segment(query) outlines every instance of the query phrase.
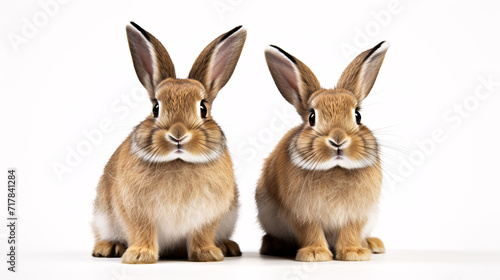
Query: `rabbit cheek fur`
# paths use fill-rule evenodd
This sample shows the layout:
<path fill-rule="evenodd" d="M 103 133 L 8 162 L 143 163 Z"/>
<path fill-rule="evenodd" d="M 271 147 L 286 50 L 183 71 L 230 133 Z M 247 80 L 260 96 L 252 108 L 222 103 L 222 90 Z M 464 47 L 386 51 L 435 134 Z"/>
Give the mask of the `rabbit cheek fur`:
<path fill-rule="evenodd" d="M 369 129 L 360 123 L 359 107 L 361 102 L 368 94 L 375 80 L 388 47 L 385 41 L 373 48 L 359 55 L 345 70 L 338 83 L 338 88 L 330 90 L 322 89 L 312 71 L 299 60 L 274 45 L 266 51 L 266 59 L 271 73 L 278 88 L 285 99 L 294 105 L 304 120 L 303 124 L 293 129 L 284 137 L 266 160 L 256 191 L 259 221 L 266 234 L 263 239 L 261 253 L 275 255 L 294 255 L 298 261 L 327 261 L 332 259 L 335 252 L 335 258 L 341 260 L 361 261 L 370 259 L 370 253 L 385 253 L 384 244 L 377 238 L 368 236 L 376 215 L 382 180 L 382 172 L 377 141 Z"/>
<path fill-rule="evenodd" d="M 187 79 L 177 79 L 173 64 L 166 50 L 158 40 L 134 23 L 127 27 L 129 44 L 137 76 L 147 90 L 153 105 L 153 113 L 139 124 L 115 152 L 107 164 L 98 186 L 94 209 L 93 229 L 96 241 L 93 252 L 94 257 L 122 257 L 123 263 L 155 263 L 161 255 L 167 257 L 186 257 L 194 261 L 220 261 L 226 256 L 241 256 L 238 244 L 229 239 L 234 230 L 238 211 L 238 194 L 234 178 L 232 162 L 228 152 L 224 135 L 210 113 L 212 103 L 220 89 L 226 84 L 233 72 L 242 50 L 247 32 L 240 26 L 218 37 L 203 50 L 194 63 Z"/>

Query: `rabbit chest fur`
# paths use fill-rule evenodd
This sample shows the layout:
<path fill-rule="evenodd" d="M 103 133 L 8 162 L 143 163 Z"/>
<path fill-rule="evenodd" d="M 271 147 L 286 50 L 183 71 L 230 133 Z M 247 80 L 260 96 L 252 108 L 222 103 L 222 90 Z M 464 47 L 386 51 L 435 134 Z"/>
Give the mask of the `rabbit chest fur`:
<path fill-rule="evenodd" d="M 359 169 L 348 170 L 340 167 L 322 171 L 311 171 L 300 168 L 291 163 L 289 151 L 286 147 L 290 142 L 293 136 L 299 128 L 295 128 L 285 136 L 266 162 L 263 172 L 264 174 L 259 182 L 256 194 L 259 208 L 259 219 L 263 228 L 269 233 L 275 236 L 290 240 L 295 238 L 294 232 L 289 223 L 290 218 L 298 221 L 319 223 L 325 232 L 327 239 L 334 240 L 336 231 L 350 221 L 363 220 L 371 222 L 376 213 L 382 178 L 381 169 L 376 167 L 366 167 L 365 170 Z M 368 233 L 371 226 L 367 224 L 364 232 Z"/>
<path fill-rule="evenodd" d="M 101 180 L 108 182 L 99 184 L 94 226 L 101 239 L 112 240 L 126 242 L 126 223 L 120 218 L 124 216 L 132 220 L 147 220 L 153 222 L 156 227 L 159 248 L 160 252 L 167 251 L 171 248 L 183 247 L 189 234 L 210 222 L 222 217 L 217 231 L 216 238 L 221 239 L 228 238 L 234 229 L 234 224 L 237 214 L 237 194 L 234 179 L 231 172 L 219 172 L 230 168 L 231 163 L 227 152 L 217 162 L 209 164 L 197 164 L 195 168 L 189 168 L 183 165 L 194 164 L 178 161 L 159 163 L 154 163 L 155 167 L 151 169 L 151 163 L 143 160 L 138 157 L 129 157 L 121 156 L 127 161 L 116 161 L 118 154 L 113 155 L 106 167 L 105 172 Z M 116 153 L 128 153 L 130 148 L 129 141 L 125 141 Z"/>

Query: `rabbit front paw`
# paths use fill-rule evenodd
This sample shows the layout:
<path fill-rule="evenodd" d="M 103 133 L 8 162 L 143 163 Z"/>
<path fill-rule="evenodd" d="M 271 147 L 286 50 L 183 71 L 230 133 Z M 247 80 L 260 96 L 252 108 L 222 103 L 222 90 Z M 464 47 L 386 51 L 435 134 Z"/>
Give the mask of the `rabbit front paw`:
<path fill-rule="evenodd" d="M 149 264 L 156 263 L 158 259 L 158 253 L 153 250 L 149 248 L 133 247 L 129 247 L 125 252 L 122 257 L 122 263 L 131 264 Z"/>
<path fill-rule="evenodd" d="M 209 246 L 207 247 L 202 247 L 194 248 L 191 252 L 189 256 L 189 260 L 193 261 L 202 262 L 208 262 L 221 261 L 225 258 L 221 249 L 215 246 Z"/>
<path fill-rule="evenodd" d="M 348 261 L 366 261 L 370 260 L 371 251 L 368 249 L 360 247 L 348 247 L 341 249 L 337 250 L 336 254 L 336 258 L 337 260 Z"/>
<path fill-rule="evenodd" d="M 331 261 L 333 256 L 331 252 L 328 248 L 325 248 L 317 246 L 309 246 L 307 247 L 302 248 L 297 252 L 296 259 L 297 261 L 310 262 L 316 262 Z"/>

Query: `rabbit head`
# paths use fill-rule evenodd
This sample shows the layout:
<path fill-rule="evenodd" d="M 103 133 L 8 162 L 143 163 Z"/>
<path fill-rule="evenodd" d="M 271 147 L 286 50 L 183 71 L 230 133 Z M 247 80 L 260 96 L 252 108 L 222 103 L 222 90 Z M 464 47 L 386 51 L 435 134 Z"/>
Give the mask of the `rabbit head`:
<path fill-rule="evenodd" d="M 353 169 L 367 167 L 375 164 L 379 161 L 377 141 L 369 129 L 362 123 L 360 111 L 362 101 L 366 98 L 373 86 L 389 46 L 388 42 L 382 42 L 359 55 L 347 66 L 334 89 L 323 89 L 312 71 L 302 62 L 278 47 L 272 45 L 266 50 L 265 55 L 268 66 L 275 83 L 285 99 L 294 106 L 303 120 L 303 124 L 294 136 L 288 148 L 291 159 L 296 166 L 311 170 L 325 170 L 338 166 L 348 169 Z"/>
<path fill-rule="evenodd" d="M 165 162 L 179 159 L 187 162 L 198 163 L 203 163 L 215 160 L 225 152 L 226 147 L 224 134 L 211 115 L 212 103 L 220 90 L 228 81 L 234 70 L 242 50 L 246 36 L 246 31 L 241 25 L 218 37 L 205 48 L 194 62 L 187 79 L 177 79 L 174 66 L 166 49 L 155 37 L 136 24 L 132 22 L 126 29 L 129 45 L 136 73 L 140 81 L 146 89 L 152 103 L 152 111 L 145 121 L 136 127 L 132 136 L 131 152 L 149 161 L 156 162 Z"/>

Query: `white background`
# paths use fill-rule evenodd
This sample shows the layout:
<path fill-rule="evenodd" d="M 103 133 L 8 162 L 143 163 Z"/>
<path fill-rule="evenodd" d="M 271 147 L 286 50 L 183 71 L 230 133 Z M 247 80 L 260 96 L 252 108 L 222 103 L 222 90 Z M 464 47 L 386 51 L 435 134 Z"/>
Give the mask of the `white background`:
<path fill-rule="evenodd" d="M 248 28 L 247 42 L 232 78 L 216 99 L 212 113 L 226 134 L 234 160 L 242 207 L 234 238 L 251 261 L 245 266 L 245 256 L 238 260 L 245 268 L 268 264 L 256 254 L 262 233 L 257 224 L 254 191 L 263 161 L 286 131 L 300 122 L 293 109 L 282 97 L 274 85 L 264 60 L 263 51 L 268 44 L 276 44 L 304 62 L 313 70 L 324 87 L 333 87 L 341 73 L 356 54 L 386 39 L 391 44 L 377 81 L 363 108 L 363 122 L 375 132 L 383 146 L 385 177 L 378 225 L 373 233 L 386 243 L 388 255 L 360 265 L 376 269 L 373 262 L 390 263 L 413 258 L 432 261 L 433 251 L 441 251 L 444 260 L 451 256 L 477 254 L 478 266 L 492 260 L 499 265 L 500 239 L 500 218 L 499 149 L 500 91 L 499 48 L 500 6 L 497 1 L 317 1 L 258 1 L 236 0 L 184 1 L 70 1 L 66 3 L 43 1 L 3 1 L 0 8 L 1 114 L 1 171 L 14 166 L 18 170 L 19 262 L 20 278 L 30 273 L 53 274 L 53 279 L 61 267 L 85 273 L 98 268 L 106 271 L 108 262 L 119 267 L 118 260 L 95 261 L 90 257 L 93 241 L 90 225 L 95 188 L 106 161 L 135 125 L 148 115 L 151 107 L 134 71 L 125 34 L 125 24 L 133 20 L 158 38 L 165 46 L 173 59 L 178 77 L 186 77 L 194 60 L 202 49 L 217 36 L 240 24 Z M 89 143 L 85 134 L 100 128 L 100 122 L 111 122 L 114 130 L 105 132 L 78 161 L 68 162 L 68 155 Z M 6 251 L 7 227 L 0 226 L 2 256 Z M 6 191 L 1 191 L 0 216 L 6 216 Z M 58 164 L 68 166 L 68 172 L 58 175 L 53 167 Z M 454 273 L 445 270 L 439 277 L 454 279 Z M 93 277 L 109 279 L 115 277 L 108 272 Z M 481 80 L 493 80 L 492 87 L 486 89 Z M 279 266 L 292 261 L 270 260 Z M 48 265 L 35 264 L 38 257 L 46 261 Z M 180 263 L 186 268 L 181 273 L 192 270 L 188 263 Z M 88 263 L 87 268 L 76 268 L 78 263 Z M 47 13 L 46 2 L 54 3 Z M 296 279 L 307 279 L 312 273 Z M 432 141 L 435 133 L 442 135 Z M 7 268 L 1 264 L 2 274 Z"/>

